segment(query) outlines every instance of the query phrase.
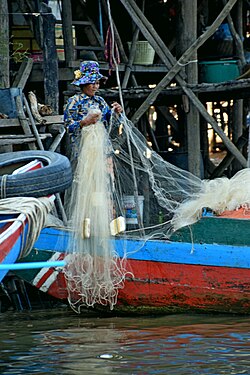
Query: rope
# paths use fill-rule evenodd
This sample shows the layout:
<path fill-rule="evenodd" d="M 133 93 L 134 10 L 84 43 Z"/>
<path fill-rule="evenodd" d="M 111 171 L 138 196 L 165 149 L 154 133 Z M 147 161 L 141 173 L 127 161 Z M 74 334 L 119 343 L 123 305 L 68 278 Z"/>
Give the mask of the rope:
<path fill-rule="evenodd" d="M 183 66 L 183 67 L 188 65 L 192 63 L 197 63 L 198 62 L 197 58 L 196 60 L 191 60 L 185 63 L 180 63 L 182 62 L 177 61 L 177 63 L 179 66 Z"/>
<path fill-rule="evenodd" d="M 9 175 L 3 175 L 1 179 L 1 183 L 0 196 L 1 199 L 6 198 L 6 194 L 7 182 L 7 176 Z"/>
<path fill-rule="evenodd" d="M 23 226 L 23 232 L 21 250 L 19 257 L 20 258 L 24 257 L 28 255 L 32 249 L 41 231 L 44 226 L 47 215 L 53 208 L 53 201 L 51 198 L 43 197 L 38 199 L 36 198 L 19 197 L 17 198 L 9 198 L 0 200 L 0 213 L 6 213 L 11 214 L 16 213 L 20 213 L 24 214 L 27 220 L 27 234 L 24 230 L 26 225 L 25 220 L 21 221 Z M 14 220 L 20 221 L 18 218 Z"/>
<path fill-rule="evenodd" d="M 115 51 L 114 44 L 115 38 L 114 34 L 114 30 L 111 13 L 110 4 L 109 0 L 107 0 L 108 16 L 109 20 L 112 39 L 112 49 L 111 47 L 112 57 L 114 62 L 119 95 L 120 102 L 124 110 L 124 103 L 122 94 L 121 85 L 119 74 L 119 69 L 117 61 L 115 56 L 114 49 Z M 134 186 L 134 195 L 138 218 L 138 222 L 141 229 L 143 228 L 143 224 L 140 215 L 138 199 L 139 194 L 138 191 L 137 181 L 135 171 L 133 158 L 130 141 L 129 142 L 128 126 L 125 126 L 125 129 L 127 137 L 127 142 L 130 159 L 132 173 Z M 125 123 L 127 122 L 127 118 L 126 117 L 123 113 L 122 117 Z"/>

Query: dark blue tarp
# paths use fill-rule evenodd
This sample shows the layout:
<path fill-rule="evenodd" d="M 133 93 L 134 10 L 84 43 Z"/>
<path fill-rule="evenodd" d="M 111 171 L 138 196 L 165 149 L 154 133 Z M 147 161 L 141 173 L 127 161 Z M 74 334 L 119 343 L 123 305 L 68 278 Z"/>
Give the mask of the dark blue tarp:
<path fill-rule="evenodd" d="M 16 104 L 15 99 L 18 95 L 22 95 L 22 89 L 20 88 L 7 88 L 5 89 L 0 89 L 0 113 L 6 114 L 10 118 L 15 118 L 17 117 Z"/>

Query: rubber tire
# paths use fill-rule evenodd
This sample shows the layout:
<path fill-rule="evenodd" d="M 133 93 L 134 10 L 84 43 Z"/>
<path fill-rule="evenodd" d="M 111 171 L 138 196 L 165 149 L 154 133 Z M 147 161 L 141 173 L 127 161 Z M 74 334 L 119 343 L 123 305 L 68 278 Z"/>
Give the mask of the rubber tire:
<path fill-rule="evenodd" d="M 29 197 L 39 197 L 62 192 L 70 186 L 72 182 L 72 171 L 70 162 L 68 158 L 58 153 L 49 151 L 20 151 L 0 154 L 0 174 L 2 168 L 18 163 L 28 163 L 34 159 L 38 159 L 43 163 L 44 167 L 36 170 L 18 174 L 7 174 L 6 184 L 4 181 L 3 174 L 0 178 L 0 184 L 1 188 L 0 195 L 5 190 L 5 196 L 1 196 L 0 198 L 5 198 L 22 196 Z M 3 184 L 5 184 L 5 189 L 4 188 Z"/>

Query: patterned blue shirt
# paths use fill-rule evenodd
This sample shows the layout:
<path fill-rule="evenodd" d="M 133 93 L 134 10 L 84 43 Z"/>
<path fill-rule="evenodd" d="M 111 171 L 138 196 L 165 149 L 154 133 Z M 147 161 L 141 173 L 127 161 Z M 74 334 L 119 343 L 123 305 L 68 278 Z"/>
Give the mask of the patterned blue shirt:
<path fill-rule="evenodd" d="M 66 106 L 64 112 L 64 122 L 67 130 L 70 135 L 72 146 L 72 158 L 77 157 L 81 133 L 80 122 L 88 113 L 91 108 L 100 109 L 102 113 L 101 121 L 103 122 L 106 127 L 108 127 L 109 122 L 111 114 L 111 110 L 105 100 L 100 96 L 94 95 L 96 96 L 90 97 L 83 93 L 79 94 L 76 94 L 70 98 L 69 98 Z"/>

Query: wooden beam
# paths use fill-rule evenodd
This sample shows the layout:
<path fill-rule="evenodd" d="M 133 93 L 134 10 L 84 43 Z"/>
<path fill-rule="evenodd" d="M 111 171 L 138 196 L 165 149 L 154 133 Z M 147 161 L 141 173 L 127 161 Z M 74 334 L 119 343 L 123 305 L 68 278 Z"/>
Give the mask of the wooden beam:
<path fill-rule="evenodd" d="M 233 154 L 229 152 L 228 153 L 220 163 L 214 170 L 210 177 L 210 179 L 216 178 L 222 176 L 226 168 L 230 167 L 229 166 L 235 158 Z M 237 141 L 236 143 L 236 147 L 240 149 L 246 145 L 248 141 L 248 135 L 246 130 Z"/>
<path fill-rule="evenodd" d="M 9 69 L 9 42 L 10 44 L 9 35 L 9 19 L 8 2 L 7 0 L 4 0 L 0 1 L 0 39 L 1 43 L 0 64 L 1 68 L 0 73 L 0 88 L 8 88 L 10 87 L 10 83 L 9 76 L 10 78 Z"/>
<path fill-rule="evenodd" d="M 11 128 L 20 127 L 20 122 L 18 118 L 9 118 L 7 119 L 0 119 L 0 128 L 7 129 L 7 128 Z M 64 123 L 62 115 L 55 115 L 51 116 L 47 116 L 43 117 L 45 125 L 59 124 L 63 124 Z M 40 124 L 36 122 L 36 126 Z"/>
<path fill-rule="evenodd" d="M 28 80 L 32 70 L 33 64 L 33 59 L 29 58 L 23 60 L 12 85 L 12 87 L 17 87 L 22 89 L 23 90 Z"/>
<path fill-rule="evenodd" d="M 206 32 L 203 33 L 187 50 L 173 67 L 171 65 L 174 59 L 171 53 L 153 28 L 153 27 L 141 12 L 139 8 L 133 0 L 120 0 L 124 6 L 128 11 L 133 19 L 138 25 L 141 31 L 162 59 L 163 61 L 170 69 L 169 73 L 163 78 L 148 98 L 132 117 L 131 121 L 136 123 L 140 117 L 154 101 L 159 93 L 174 77 L 181 70 L 183 63 L 187 63 L 189 57 L 193 54 L 194 50 L 201 46 L 215 31 L 233 7 L 237 0 L 229 0 L 227 4 L 213 23 Z M 178 74 L 176 78 L 183 90 L 206 120 L 210 123 L 216 132 L 221 138 L 228 149 L 232 152 L 243 167 L 246 167 L 247 161 L 234 144 L 230 141 L 214 119 L 208 113 L 206 109 L 193 92 L 187 86 L 185 82 Z"/>
<path fill-rule="evenodd" d="M 54 113 L 59 113 L 59 99 L 58 76 L 58 61 L 56 48 L 55 41 L 55 24 L 56 20 L 51 12 L 51 8 L 46 5 L 45 3 L 41 3 L 41 14 L 43 21 L 43 33 L 44 37 L 43 54 L 44 83 L 45 103 L 53 108 Z"/>
<path fill-rule="evenodd" d="M 36 125 L 30 109 L 29 104 L 25 96 L 26 95 L 23 95 L 23 99 L 27 114 L 28 114 L 29 120 L 30 121 L 34 136 L 37 142 L 38 146 L 38 147 L 40 150 L 44 150 L 44 147 L 41 141 L 40 136 L 36 127 Z"/>
<path fill-rule="evenodd" d="M 200 114 L 192 101 L 185 95 L 183 98 L 187 104 L 187 111 L 185 111 L 184 120 L 185 126 L 183 131 L 187 133 L 183 143 L 184 148 L 188 151 L 188 170 L 195 175 L 199 177 L 203 176 L 204 172 L 201 168 L 201 153 L 200 130 Z M 178 46 L 177 51 L 177 56 L 181 56 L 197 38 L 197 17 L 193 16 L 197 14 L 197 0 L 179 0 L 179 9 L 177 17 L 179 30 L 176 37 Z M 198 84 L 198 69 L 197 50 L 195 49 L 190 57 L 191 63 L 183 67 L 187 75 L 187 83 Z"/>
<path fill-rule="evenodd" d="M 126 88 L 128 83 L 129 77 L 132 70 L 132 68 L 131 70 L 133 64 L 136 52 L 137 45 L 136 45 L 138 38 L 140 30 L 136 24 L 135 25 L 135 29 L 133 35 L 129 53 L 128 64 L 127 62 L 126 67 L 124 75 L 122 84 L 122 88 Z M 142 5 L 142 12 L 144 12 L 145 6 L 145 0 L 143 0 Z"/>
<path fill-rule="evenodd" d="M 30 137 L 33 137 L 33 135 L 30 128 L 29 123 L 26 117 L 23 109 L 23 105 L 21 96 L 20 95 L 16 97 L 16 105 L 18 117 L 21 125 L 25 134 Z M 33 150 L 37 149 L 35 142 L 33 142 L 28 145 L 29 149 Z"/>
<path fill-rule="evenodd" d="M 123 44 L 116 26 L 113 20 L 112 18 L 112 20 L 114 33 L 116 44 L 117 42 L 118 49 L 120 53 L 121 57 L 121 61 L 126 64 L 128 63 L 128 58 L 126 54 L 124 49 Z M 106 17 L 109 19 L 107 3 L 106 0 L 101 0 L 102 2 L 102 4 Z M 131 76 L 132 81 L 134 86 L 137 86 L 137 82 L 135 77 L 133 73 Z"/>
<path fill-rule="evenodd" d="M 241 64 L 241 70 L 246 64 L 246 60 L 244 50 L 243 42 L 240 36 L 236 30 L 234 26 L 234 23 L 230 14 L 230 12 L 227 16 L 227 19 L 230 31 L 234 40 L 238 57 L 239 57 Z M 227 2 L 226 0 L 222 0 L 224 6 L 225 6 Z M 241 2 L 241 7 L 242 5 L 242 0 Z M 239 4 L 239 1 L 238 2 Z"/>
<path fill-rule="evenodd" d="M 225 18 L 237 0 L 230 0 L 210 27 L 188 48 L 177 62 L 165 44 L 154 29 L 151 23 L 147 20 L 133 0 L 120 0 L 133 19 L 137 24 L 141 31 L 170 71 L 167 74 L 158 84 L 143 104 L 138 109 L 131 120 L 136 123 L 140 117 L 154 101 L 158 95 L 172 80 L 181 70 L 188 61 L 191 55 L 210 37 L 211 37 L 221 23 Z M 186 83 L 181 77 L 177 76 L 176 79 L 183 89 Z"/>
<path fill-rule="evenodd" d="M 16 144 L 33 143 L 37 140 L 36 139 L 34 136 L 22 135 L 0 135 L 0 145 L 12 145 Z M 39 139 L 40 137 L 40 140 L 45 139 L 49 137 L 52 137 L 51 134 L 47 133 L 48 134 L 44 133 L 45 134 L 40 134 Z"/>
<path fill-rule="evenodd" d="M 62 16 L 63 34 L 64 46 L 65 58 L 66 66 L 70 61 L 74 60 L 74 48 L 73 41 L 72 20 L 72 15 L 71 0 L 65 0 L 61 2 L 62 6 Z"/>
<path fill-rule="evenodd" d="M 179 128 L 178 123 L 174 116 L 169 111 L 167 107 L 165 106 L 159 106 L 157 107 L 163 116 L 173 128 L 176 133 L 179 133 Z"/>

